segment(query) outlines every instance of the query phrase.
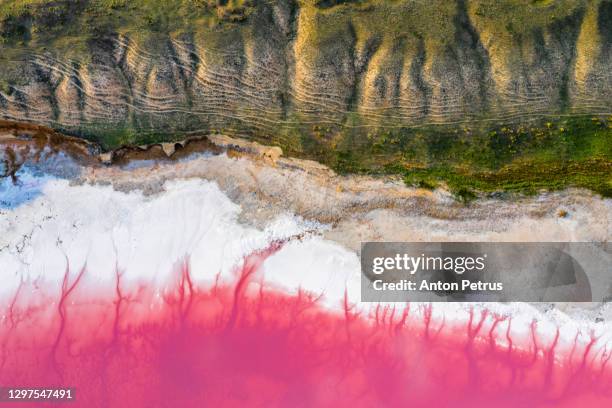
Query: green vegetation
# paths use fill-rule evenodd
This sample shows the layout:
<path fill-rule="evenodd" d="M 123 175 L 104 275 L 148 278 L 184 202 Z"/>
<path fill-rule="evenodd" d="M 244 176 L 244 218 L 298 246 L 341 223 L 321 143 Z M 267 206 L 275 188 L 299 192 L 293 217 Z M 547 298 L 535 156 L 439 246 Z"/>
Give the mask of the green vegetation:
<path fill-rule="evenodd" d="M 176 28 L 183 28 L 186 24 L 195 22 L 201 18 L 214 18 L 218 22 L 241 14 L 246 17 L 253 8 L 254 0 L 229 0 L 225 1 L 205 0 L 177 0 L 173 1 L 153 0 L 60 0 L 56 1 L 42 0 L 4 0 L 0 5 L 0 20 L 15 19 L 26 17 L 31 18 L 38 28 L 42 28 L 53 19 L 57 22 L 68 19 L 74 22 L 81 23 L 85 22 L 84 18 L 94 23 L 90 29 L 107 24 L 111 24 L 115 27 L 143 28 L 150 30 L 157 28 L 171 29 Z M 56 27 L 59 29 L 70 30 L 70 27 Z M 163 23 L 158 25 L 154 23 Z"/>
<path fill-rule="evenodd" d="M 32 47 L 51 45 L 67 36 L 83 40 L 104 32 L 151 32 L 178 33 L 217 27 L 224 24 L 245 22 L 264 3 L 275 3 L 273 0 L 58 0 L 2 0 L 0 4 L 0 41 L 7 43 L 26 43 Z M 443 0 L 426 2 L 374 0 L 297 0 L 302 12 L 312 16 L 313 35 L 319 35 L 323 40 L 350 21 L 358 34 L 375 33 L 386 37 L 390 40 L 406 35 L 428 38 L 432 44 L 453 41 L 452 21 L 457 7 L 454 2 Z M 478 0 L 469 2 L 469 13 L 482 27 L 493 30 L 496 35 L 518 35 L 531 32 L 551 22 L 569 17 L 585 6 L 587 0 L 507 0 L 502 2 L 495 0 Z"/>
<path fill-rule="evenodd" d="M 384 174 L 401 174 L 407 184 L 431 190 L 445 183 L 461 200 L 468 201 L 478 193 L 515 192 L 533 194 L 541 190 L 557 190 L 573 186 L 587 188 L 606 197 L 612 197 L 612 118 L 586 117 L 559 117 L 528 125 L 497 126 L 493 128 L 464 126 L 460 129 L 443 128 L 433 126 L 422 128 L 406 128 L 359 136 L 353 131 L 345 130 L 343 135 L 334 139 L 339 141 L 331 150 L 324 142 L 308 139 L 301 152 L 293 152 L 323 161 L 341 173 Z"/>
<path fill-rule="evenodd" d="M 151 0 L 60 0 L 51 2 L 47 0 L 3 0 L 0 4 L 0 42 L 8 46 L 27 46 L 34 51 L 50 47 L 57 50 L 63 50 L 75 45 L 84 46 L 87 41 L 106 33 L 163 33 L 168 34 L 194 31 L 197 28 L 212 28 L 227 23 L 242 22 L 254 11 L 254 1 L 244 0 L 217 1 L 211 0 L 179 0 L 173 1 Z"/>

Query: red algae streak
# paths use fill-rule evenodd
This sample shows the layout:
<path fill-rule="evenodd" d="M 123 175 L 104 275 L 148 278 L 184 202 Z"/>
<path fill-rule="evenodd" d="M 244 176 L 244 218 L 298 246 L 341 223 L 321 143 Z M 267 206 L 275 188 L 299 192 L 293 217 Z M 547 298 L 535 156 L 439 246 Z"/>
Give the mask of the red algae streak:
<path fill-rule="evenodd" d="M 321 306 L 320 296 L 300 290 L 290 294 L 266 286 L 257 273 L 264 261 L 283 245 L 278 242 L 245 258 L 235 273 L 235 282 L 199 287 L 192 279 L 188 257 L 176 267 L 176 279 L 163 290 L 143 285 L 132 291 L 122 286 L 123 271 L 116 270 L 116 286 L 93 293 L 80 286 L 87 277 L 87 268 L 67 269 L 59 292 L 30 305 L 23 298 L 35 283 L 23 282 L 5 308 L 1 331 L 0 382 L 3 386 L 36 387 L 62 386 L 75 388 L 74 401 L 65 406 L 108 407 L 158 407 L 330 406 L 372 407 L 381 406 L 506 407 L 612 407 L 612 375 L 607 364 L 611 353 L 599 344 L 593 333 L 587 342 L 578 342 L 578 336 L 563 344 L 559 331 L 541 340 L 536 320 L 522 338 L 511 335 L 512 316 L 500 316 L 486 310 L 471 309 L 467 323 L 436 317 L 431 305 L 380 305 L 365 313 L 346 300 L 334 311 Z M 24 401 L 14 406 L 30 406 Z M 51 402 L 31 406 L 51 406 Z"/>

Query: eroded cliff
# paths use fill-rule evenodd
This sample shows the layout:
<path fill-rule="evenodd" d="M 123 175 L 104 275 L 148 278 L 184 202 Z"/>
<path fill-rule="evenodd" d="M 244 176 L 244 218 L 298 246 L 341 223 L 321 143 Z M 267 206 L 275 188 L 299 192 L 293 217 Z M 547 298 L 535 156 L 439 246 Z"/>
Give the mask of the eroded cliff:
<path fill-rule="evenodd" d="M 494 0 L 454 1 L 284 1 L 220 2 L 175 2 L 169 5 L 143 0 L 133 2 L 84 0 L 62 1 L 9 1 L 1 7 L 2 22 L 0 116 L 5 119 L 34 122 L 85 134 L 106 130 L 118 140 L 109 140 L 109 144 L 130 142 L 136 132 L 211 130 L 290 138 L 296 128 L 319 137 L 332 138 L 339 127 L 390 127 L 485 120 L 506 121 L 552 113 L 609 113 L 612 109 L 612 2 L 572 0 L 542 1 Z"/>

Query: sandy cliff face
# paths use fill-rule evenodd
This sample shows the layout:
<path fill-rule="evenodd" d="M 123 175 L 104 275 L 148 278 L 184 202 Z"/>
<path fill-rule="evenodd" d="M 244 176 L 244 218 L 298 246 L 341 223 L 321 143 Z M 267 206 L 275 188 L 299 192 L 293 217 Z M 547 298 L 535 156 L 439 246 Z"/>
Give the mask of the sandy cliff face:
<path fill-rule="evenodd" d="M 545 1 L 410 1 L 315 2 L 301 1 L 255 2 L 245 19 L 209 27 L 196 24 L 166 32 L 106 28 L 103 34 L 82 36 L 66 35 L 43 46 L 41 41 L 4 42 L 1 55 L 0 118 L 40 123 L 84 134 L 106 129 L 115 137 L 110 143 L 130 142 L 130 132 L 153 132 L 211 130 L 287 138 L 286 143 L 291 143 L 291 130 L 298 128 L 318 137 L 331 138 L 337 129 L 348 126 L 376 128 L 490 119 L 501 122 L 554 113 L 610 113 L 612 104 L 612 1 Z M 0 28 L 7 34 L 7 20 Z"/>

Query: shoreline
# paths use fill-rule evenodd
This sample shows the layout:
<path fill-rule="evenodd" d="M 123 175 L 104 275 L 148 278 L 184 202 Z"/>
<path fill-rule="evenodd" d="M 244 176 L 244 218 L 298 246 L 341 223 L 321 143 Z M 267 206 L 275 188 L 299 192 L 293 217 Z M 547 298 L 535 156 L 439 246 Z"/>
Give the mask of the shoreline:
<path fill-rule="evenodd" d="M 612 202 L 583 189 L 568 189 L 556 192 L 544 192 L 536 196 L 482 197 L 466 205 L 457 201 L 450 191 L 442 189 L 430 190 L 405 186 L 401 178 L 392 176 L 340 175 L 324 165 L 313 161 L 284 157 L 280 148 L 264 146 L 258 143 L 217 135 L 191 138 L 171 146 L 158 144 L 120 149 L 109 155 L 100 153 L 85 142 L 68 137 L 63 139 L 55 134 L 55 144 L 44 144 L 43 139 L 51 136 L 31 134 L 31 139 L 13 136 L 12 142 L 5 133 L 3 146 L 9 146 L 24 163 L 33 163 L 60 154 L 68 155 L 78 168 L 60 165 L 48 166 L 54 175 L 69 179 L 72 184 L 112 185 L 114 189 L 123 192 L 140 191 L 146 195 L 154 195 L 164 191 L 165 182 L 177 179 L 202 179 L 214 182 L 234 202 L 243 207 L 239 217 L 245 222 L 257 226 L 264 225 L 279 214 L 289 214 L 328 226 L 325 237 L 358 251 L 359 242 L 369 240 L 408 241 L 487 240 L 500 241 L 607 241 L 611 235 Z M 61 174 L 63 167 L 71 169 L 71 174 Z"/>

